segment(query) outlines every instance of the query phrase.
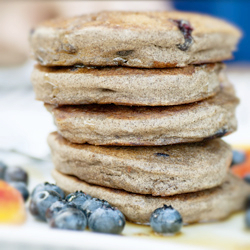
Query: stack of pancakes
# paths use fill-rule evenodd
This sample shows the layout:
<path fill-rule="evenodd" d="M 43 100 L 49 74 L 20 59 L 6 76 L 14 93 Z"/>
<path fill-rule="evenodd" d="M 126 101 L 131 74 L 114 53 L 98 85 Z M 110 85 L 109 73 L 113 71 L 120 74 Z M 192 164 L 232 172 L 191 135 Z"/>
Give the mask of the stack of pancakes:
<path fill-rule="evenodd" d="M 237 124 L 235 117 L 235 111 L 238 101 L 233 89 L 223 71 L 224 66 L 220 61 L 231 58 L 231 54 L 240 38 L 240 32 L 230 24 L 214 18 L 191 13 L 174 12 L 102 12 L 68 19 L 59 19 L 45 22 L 31 32 L 30 38 L 33 55 L 38 62 L 32 74 L 32 80 L 37 99 L 46 102 L 45 106 L 53 115 L 58 131 L 49 135 L 48 139 L 55 168 L 53 175 L 58 185 L 67 192 L 81 190 L 95 197 L 104 199 L 120 209 L 128 220 L 139 223 L 148 223 L 151 213 L 164 204 L 171 205 L 180 212 L 185 223 L 222 219 L 231 213 L 242 208 L 250 189 L 243 181 L 232 175 L 229 171 L 232 155 L 230 146 L 218 138 L 235 131 Z"/>

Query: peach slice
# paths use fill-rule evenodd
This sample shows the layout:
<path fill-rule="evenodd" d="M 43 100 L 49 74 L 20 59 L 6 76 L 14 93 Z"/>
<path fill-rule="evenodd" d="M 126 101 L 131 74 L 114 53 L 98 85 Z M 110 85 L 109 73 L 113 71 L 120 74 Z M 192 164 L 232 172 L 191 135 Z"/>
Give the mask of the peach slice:
<path fill-rule="evenodd" d="M 5 182 L 0 180 L 0 223 L 20 224 L 24 222 L 26 218 L 26 215 L 24 202 L 21 193 L 17 190 L 9 185 L 9 184 Z"/>

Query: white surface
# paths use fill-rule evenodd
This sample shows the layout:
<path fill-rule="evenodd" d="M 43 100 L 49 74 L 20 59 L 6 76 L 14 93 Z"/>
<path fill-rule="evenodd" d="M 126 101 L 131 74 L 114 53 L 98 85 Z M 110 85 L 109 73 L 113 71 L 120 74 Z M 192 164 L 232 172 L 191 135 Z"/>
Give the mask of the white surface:
<path fill-rule="evenodd" d="M 131 238 L 120 236 L 116 236 L 92 233 L 90 232 L 82 232 L 62 231 L 50 229 L 45 225 L 37 227 L 37 223 L 30 223 L 29 227 L 23 227 L 21 231 L 19 227 L 0 227 L 0 243 L 1 245 L 5 244 L 9 248 L 10 244 L 7 245 L 5 242 L 12 242 L 12 246 L 14 247 L 22 245 L 22 248 L 27 249 L 35 249 L 39 246 L 39 249 L 70 249 L 83 249 L 88 250 L 92 249 L 113 250 L 124 250 L 133 249 L 137 250 L 142 249 L 142 250 L 163 249 L 183 249 L 183 245 L 177 243 L 173 243 L 165 242 L 154 240 L 148 240 L 140 238 Z M 185 245 L 185 250 L 198 249 L 202 249 L 194 246 L 189 246 Z M 1 243 L 1 239 L 5 239 L 2 241 Z M 15 239 L 15 242 L 12 241 Z"/>
<path fill-rule="evenodd" d="M 25 90 L 5 91 L 1 91 L 0 98 L 0 143 L 0 149 L 15 150 L 40 158 L 47 157 L 49 151 L 46 140 L 48 133 L 56 129 L 51 116 L 45 109 L 42 102 L 34 101 L 34 94 L 31 89 L 23 89 Z"/>
<path fill-rule="evenodd" d="M 250 65 L 246 66 L 241 66 L 243 67 L 238 66 L 234 68 L 234 67 L 230 66 L 227 70 L 227 74 L 229 79 L 233 84 L 235 88 L 237 96 L 240 98 L 240 103 L 236 110 L 236 114 L 238 122 L 238 130 L 234 133 L 224 138 L 225 140 L 226 141 L 232 144 L 250 144 Z"/>

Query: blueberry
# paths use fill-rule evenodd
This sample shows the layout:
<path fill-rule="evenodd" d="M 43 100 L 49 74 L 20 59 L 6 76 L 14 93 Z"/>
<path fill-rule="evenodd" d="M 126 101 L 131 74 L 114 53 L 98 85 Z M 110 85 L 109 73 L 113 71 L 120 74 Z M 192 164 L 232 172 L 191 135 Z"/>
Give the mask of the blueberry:
<path fill-rule="evenodd" d="M 178 26 L 179 29 L 182 33 L 185 39 L 184 44 L 178 44 L 177 46 L 180 50 L 184 51 L 188 50 L 192 43 L 193 43 L 193 39 L 191 33 L 192 35 L 193 28 L 189 22 L 190 21 L 184 20 L 173 20 Z"/>
<path fill-rule="evenodd" d="M 55 202 L 47 209 L 46 214 L 46 220 L 48 221 L 53 217 L 59 212 L 62 210 L 70 208 L 76 208 L 76 205 L 71 202 L 68 202 L 64 200 L 59 200 Z"/>
<path fill-rule="evenodd" d="M 83 205 L 79 207 L 83 212 L 84 210 L 84 212 L 88 219 L 90 215 L 97 209 L 103 206 L 110 207 L 111 207 L 107 201 L 98 199 L 96 198 L 91 198 L 93 199 L 86 200 L 84 204 Z"/>
<path fill-rule="evenodd" d="M 46 182 L 44 183 L 38 184 L 33 190 L 31 194 L 31 197 L 34 197 L 36 193 L 43 191 L 52 191 L 56 192 L 60 195 L 62 199 L 65 197 L 64 191 L 59 187 L 56 185 Z"/>
<path fill-rule="evenodd" d="M 243 151 L 233 150 L 233 157 L 231 165 L 233 166 L 234 165 L 240 164 L 244 162 L 246 160 L 246 156 L 244 152 Z"/>
<path fill-rule="evenodd" d="M 165 234 L 170 233 L 170 234 L 179 232 L 182 226 L 182 218 L 179 212 L 170 206 L 164 205 L 163 207 L 159 208 L 156 209 L 152 214 L 150 220 L 150 225 L 155 232 Z"/>
<path fill-rule="evenodd" d="M 248 209 L 250 209 L 250 195 L 249 195 L 246 200 L 245 204 L 245 208 Z"/>
<path fill-rule="evenodd" d="M 120 234 L 124 228 L 125 224 L 125 218 L 123 214 L 116 208 L 114 208 L 110 206 L 106 207 L 105 205 L 95 210 L 90 216 L 88 220 L 88 225 L 90 230 L 96 232 L 106 233 L 115 234 Z"/>
<path fill-rule="evenodd" d="M 77 191 L 68 195 L 67 196 L 65 199 L 66 199 L 66 201 L 74 203 L 77 207 L 77 208 L 81 209 L 80 208 L 87 200 L 91 199 L 91 196 L 82 192 L 83 191 Z"/>
<path fill-rule="evenodd" d="M 42 192 L 37 192 L 31 199 L 29 209 L 32 215 L 41 220 L 46 221 L 46 219 L 45 215 L 48 208 L 55 202 L 59 200 L 61 200 L 61 196 L 56 192 L 52 191 L 40 191 Z"/>
<path fill-rule="evenodd" d="M 7 165 L 5 163 L 1 162 L 0 163 L 0 179 L 4 179 L 4 174 L 7 168 Z"/>
<path fill-rule="evenodd" d="M 22 169 L 23 168 L 17 167 L 10 167 L 12 168 L 7 168 L 4 173 L 4 180 L 8 182 L 24 182 L 27 186 L 28 180 L 28 176 L 27 172 Z"/>
<path fill-rule="evenodd" d="M 50 221 L 49 223 L 52 228 L 64 229 L 71 230 L 83 230 L 86 228 L 87 224 L 87 219 L 85 215 L 81 210 L 74 208 L 67 208 L 69 209 L 64 209 L 56 214 Z"/>
<path fill-rule="evenodd" d="M 250 174 L 246 174 L 244 177 L 244 181 L 248 183 L 249 185 L 250 183 Z"/>
<path fill-rule="evenodd" d="M 245 219 L 245 223 L 247 228 L 250 229 L 250 210 L 249 207 L 246 211 Z"/>
<path fill-rule="evenodd" d="M 25 183 L 21 182 L 10 182 L 9 184 L 19 191 L 22 194 L 24 201 L 28 201 L 27 200 L 29 196 L 29 192 Z"/>
<path fill-rule="evenodd" d="M 163 153 L 156 153 L 153 155 L 160 157 L 164 157 L 165 158 L 169 157 L 169 154 Z"/>

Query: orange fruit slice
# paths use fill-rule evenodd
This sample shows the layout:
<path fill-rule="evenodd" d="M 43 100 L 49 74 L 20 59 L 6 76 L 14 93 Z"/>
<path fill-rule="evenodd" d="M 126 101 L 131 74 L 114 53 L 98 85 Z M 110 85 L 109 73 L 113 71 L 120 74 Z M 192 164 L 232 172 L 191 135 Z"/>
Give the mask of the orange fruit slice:
<path fill-rule="evenodd" d="M 24 201 L 20 192 L 14 188 L 9 185 L 9 184 L 5 182 L 0 180 L 0 223 L 20 224 L 24 222 L 26 218 L 26 214 Z"/>

